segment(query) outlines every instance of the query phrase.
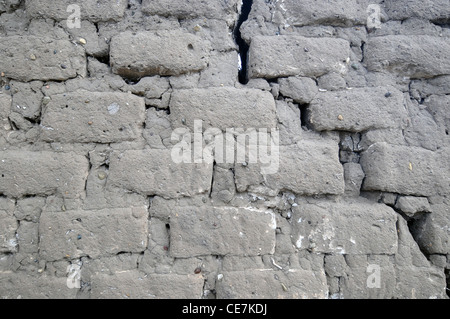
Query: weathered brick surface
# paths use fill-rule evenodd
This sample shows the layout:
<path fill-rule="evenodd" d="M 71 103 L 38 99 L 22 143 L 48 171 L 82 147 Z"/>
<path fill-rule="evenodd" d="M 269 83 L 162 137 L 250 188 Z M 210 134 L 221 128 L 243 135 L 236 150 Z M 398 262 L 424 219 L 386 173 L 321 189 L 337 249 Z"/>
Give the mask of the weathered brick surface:
<path fill-rule="evenodd" d="M 176 164 L 172 159 L 170 150 L 132 150 L 123 152 L 117 152 L 111 155 L 110 172 L 108 183 L 111 187 L 119 187 L 131 191 L 147 195 L 157 195 L 170 198 L 184 196 L 191 196 L 208 192 L 211 186 L 212 170 L 212 164 L 201 163 L 196 165 L 195 163 L 189 164 L 184 163 Z"/>
<path fill-rule="evenodd" d="M 279 168 L 274 174 L 266 174 L 260 169 L 266 165 L 262 164 L 252 164 L 244 165 L 241 163 L 235 163 L 236 185 L 239 191 L 255 191 L 260 187 L 262 182 L 270 191 L 276 194 L 281 190 L 289 190 L 295 193 L 312 195 L 317 194 L 342 194 L 344 191 L 344 184 L 343 169 L 338 157 L 338 146 L 334 141 L 328 140 L 301 140 L 296 144 L 289 146 L 281 146 L 279 149 Z M 275 160 L 270 166 L 276 166 Z"/>
<path fill-rule="evenodd" d="M 12 213 L 6 210 L 0 209 L 0 252 L 15 252 L 17 249 L 17 239 L 15 235 L 18 227 L 18 224 Z"/>
<path fill-rule="evenodd" d="M 86 76 L 86 65 L 85 52 L 82 46 L 78 46 L 67 40 L 54 39 L 46 36 L 10 36 L 0 38 L 0 50 L 2 53 L 0 56 L 0 63 L 2 70 L 6 76 L 14 79 L 27 82 L 33 80 L 65 80 L 76 77 L 77 75 Z"/>
<path fill-rule="evenodd" d="M 437 126 L 437 131 L 432 137 L 437 141 L 442 140 L 438 145 L 450 145 L 450 134 L 449 136 L 450 128 L 450 95 L 431 95 L 426 101 L 427 108 L 432 116 Z"/>
<path fill-rule="evenodd" d="M 310 78 L 306 77 L 290 77 L 286 78 L 282 78 L 278 80 L 280 87 L 279 89 L 280 93 L 287 97 L 291 98 L 296 102 L 300 104 L 305 104 L 310 103 L 317 94 L 318 90 L 317 86 L 314 80 Z"/>
<path fill-rule="evenodd" d="M 130 94 L 114 92 L 103 93 L 99 92 L 78 91 L 71 93 L 53 95 L 42 116 L 41 129 L 41 137 L 47 141 L 55 141 L 67 143 L 86 142 L 108 143 L 124 141 L 136 139 L 142 134 L 142 129 L 145 118 L 145 108 L 144 99 Z"/>
<path fill-rule="evenodd" d="M 361 164 L 366 176 L 363 185 L 363 189 L 368 190 L 379 190 L 409 195 L 427 196 L 448 193 L 449 191 L 448 178 L 449 168 L 448 153 L 444 150 L 435 152 L 415 147 L 401 146 L 396 146 L 385 143 L 376 143 L 369 147 L 362 155 L 361 160 Z"/>
<path fill-rule="evenodd" d="M 351 90 L 327 92 L 322 92 L 317 95 L 311 103 L 308 109 L 309 113 L 309 123 L 317 130 L 330 130 L 361 131 L 378 128 L 405 128 L 407 120 L 407 113 L 402 92 L 392 87 L 378 87 L 376 88 L 356 88 Z"/>
<path fill-rule="evenodd" d="M 67 277 L 59 278 L 57 277 L 44 275 L 38 276 L 27 275 L 22 273 L 6 272 L 0 272 L 0 298 L 5 299 L 74 299 L 79 289 L 71 289 L 67 287 Z"/>
<path fill-rule="evenodd" d="M 215 0 L 206 1 L 202 0 L 197 0 L 186 2 L 175 2 L 169 3 L 163 0 L 143 0 L 143 11 L 149 14 L 155 14 L 164 16 L 189 17 L 191 18 L 202 17 L 218 19 L 223 19 L 229 15 L 237 12 L 237 7 L 238 1 L 236 0 L 227 1 Z"/>
<path fill-rule="evenodd" d="M 250 46 L 249 57 L 250 62 L 249 67 L 249 75 L 253 78 L 261 77 L 270 78 L 292 76 L 296 75 L 314 77 L 322 75 L 332 71 L 339 72 L 345 72 L 346 68 L 346 60 L 349 56 L 349 51 L 350 47 L 348 42 L 342 39 L 324 38 L 308 38 L 300 36 L 258 36 L 253 38 Z"/>
<path fill-rule="evenodd" d="M 269 130 L 276 127 L 276 121 L 275 104 L 273 98 L 270 93 L 254 89 L 216 88 L 210 88 L 206 89 L 180 90 L 173 93 L 171 98 L 170 105 L 171 112 L 170 116 L 173 128 L 186 126 L 193 130 L 195 120 L 202 121 L 202 125 L 204 129 L 209 127 L 218 128 L 224 131 L 228 128 L 266 128 Z M 218 112 L 227 116 L 217 116 Z"/>
<path fill-rule="evenodd" d="M 325 273 L 317 273 L 300 269 L 291 269 L 287 272 L 275 271 L 271 269 L 252 269 L 250 270 L 225 272 L 222 276 L 217 285 L 217 297 L 223 299 L 313 299 L 323 299 L 327 298 L 327 290 Z"/>
<path fill-rule="evenodd" d="M 403 20 L 412 17 L 422 18 L 424 19 L 436 21 L 444 21 L 450 17 L 450 9 L 448 0 L 428 0 L 418 1 L 396 0 L 388 0 L 384 2 L 385 6 L 385 11 L 389 18 L 397 20 Z"/>
<path fill-rule="evenodd" d="M 149 32 L 144 31 L 136 33 L 127 32 L 121 33 L 111 39 L 110 55 L 110 59 L 113 72 L 128 78 L 139 78 L 150 75 L 178 75 L 186 73 L 199 71 L 205 69 L 207 65 L 209 52 L 209 44 L 196 35 L 181 31 L 176 30 L 170 31 Z"/>
<path fill-rule="evenodd" d="M 342 280 L 339 293 L 335 294 L 340 298 L 347 299 L 352 299 L 359 298 L 356 296 L 362 296 L 368 299 L 388 299 L 393 297 L 396 286 L 396 270 L 394 266 L 387 255 L 371 255 L 369 259 L 367 256 L 358 256 L 351 261 L 349 266 L 345 264 L 343 273 L 339 276 Z M 370 288 L 368 285 L 368 276 L 373 275 L 375 271 L 379 271 L 379 288 Z M 371 282 L 369 278 L 369 283 Z"/>
<path fill-rule="evenodd" d="M 1 146 L 5 144 L 5 140 L 6 134 L 11 128 L 11 126 L 8 117 L 10 113 L 10 111 L 12 99 L 9 95 L 4 94 L 0 94 L 0 146 Z"/>
<path fill-rule="evenodd" d="M 226 208 L 217 207 L 209 208 L 183 207 L 174 210 L 171 215 L 170 220 L 170 253 L 176 257 L 185 257 L 201 255 L 243 255 L 248 256 L 272 254 L 275 248 L 275 235 L 276 223 L 274 213 L 268 211 L 252 210 L 243 208 L 225 207 Z"/>
<path fill-rule="evenodd" d="M 40 236 L 39 249 L 40 256 L 46 260 L 57 260 L 65 258 L 77 258 L 83 256 L 88 256 L 92 258 L 97 258 L 100 256 L 116 254 L 120 252 L 140 252 L 145 250 L 147 243 L 147 222 L 148 214 L 145 207 L 131 207 L 133 208 L 109 209 L 94 211 L 84 211 L 48 212 L 44 211 L 41 215 L 39 232 Z"/>
<path fill-rule="evenodd" d="M 366 23 L 367 16 L 366 12 L 367 6 L 364 1 L 352 0 L 336 0 L 328 1 L 320 5 L 314 0 L 301 1 L 291 0 L 280 1 L 275 3 L 275 8 L 272 21 L 277 23 L 283 23 L 294 26 L 315 25 L 326 25 L 343 26 L 360 25 Z"/>
<path fill-rule="evenodd" d="M 194 299 L 200 299 L 203 293 L 203 289 L 204 281 L 201 275 L 177 275 L 173 274 L 151 275 L 146 275 L 137 271 L 116 272 L 114 275 L 105 275 L 101 274 L 97 275 L 92 278 L 92 292 L 91 297 L 97 299 Z"/>
<path fill-rule="evenodd" d="M 427 78 L 450 73 L 450 67 L 449 58 L 446 52 L 450 51 L 450 45 L 446 38 L 417 35 L 387 35 L 389 36 L 375 37 L 371 38 L 367 44 L 367 50 L 365 56 L 365 62 L 370 71 L 387 71 L 414 78 Z"/>
<path fill-rule="evenodd" d="M 450 206 L 448 200 L 447 200 L 442 203 L 431 205 L 430 209 L 431 213 L 426 215 L 416 226 L 418 231 L 416 238 L 421 249 L 430 254 L 450 254 L 450 239 L 449 241 L 450 228 L 448 227 L 450 219 Z"/>
<path fill-rule="evenodd" d="M 81 196 L 84 191 L 85 183 L 88 171 L 88 161 L 86 157 L 78 154 L 70 153 L 39 152 L 23 151 L 2 151 L 0 154 L 0 170 L 1 174 L 0 193 L 12 197 L 20 197 L 26 195 L 47 195 L 56 194 L 68 198 L 77 198 Z"/>
<path fill-rule="evenodd" d="M 307 204 L 300 204 L 293 208 L 293 217 L 296 224 L 293 241 L 298 249 L 311 249 L 316 252 L 339 254 L 394 254 L 397 249 L 397 234 L 396 227 L 397 215 L 392 209 L 385 205 L 366 201 L 348 200 L 344 203 L 322 202 Z"/>
<path fill-rule="evenodd" d="M 127 4 L 127 0 L 116 0 L 112 1 L 102 0 L 83 0 L 75 2 L 68 0 L 54 2 L 50 2 L 43 0 L 26 0 L 26 11 L 28 15 L 34 18 L 50 18 L 58 21 L 70 19 L 73 14 L 77 12 L 74 9 L 73 5 L 79 6 L 80 18 L 84 20 L 85 19 L 95 22 L 115 20 L 120 20 L 124 15 Z"/>

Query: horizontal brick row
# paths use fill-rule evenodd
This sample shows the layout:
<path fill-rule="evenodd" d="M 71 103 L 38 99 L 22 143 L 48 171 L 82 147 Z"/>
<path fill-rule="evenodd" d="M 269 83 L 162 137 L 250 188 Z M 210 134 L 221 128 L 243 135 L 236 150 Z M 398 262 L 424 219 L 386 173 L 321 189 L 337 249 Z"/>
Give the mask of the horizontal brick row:
<path fill-rule="evenodd" d="M 43 212 L 40 217 L 39 230 L 40 237 L 39 248 L 39 255 L 45 260 L 49 261 L 67 258 L 72 259 L 87 256 L 94 258 L 116 254 L 122 252 L 142 252 L 147 248 L 148 214 L 146 207 L 131 207 L 133 208 L 111 209 L 88 211 Z"/>
<path fill-rule="evenodd" d="M 310 249 L 317 253 L 334 254 L 395 254 L 397 250 L 397 231 L 396 227 L 397 215 L 391 208 L 385 205 L 366 201 L 347 200 L 341 203 L 330 202 L 308 203 L 301 203 L 292 209 L 294 221 L 293 242 L 298 249 Z"/>
<path fill-rule="evenodd" d="M 99 92 L 77 91 L 77 92 L 53 95 L 50 101 L 44 110 L 41 123 L 42 139 L 49 142 L 80 143 L 92 142 L 103 143 L 108 143 L 125 141 L 135 139 L 142 135 L 143 124 L 145 120 L 145 103 L 143 98 L 130 94 L 115 92 Z"/>
<path fill-rule="evenodd" d="M 251 41 L 249 52 L 249 76 L 252 78 L 273 78 L 300 75 L 298 76 L 317 77 L 330 72 L 345 72 L 347 67 L 346 61 L 350 54 L 350 46 L 349 42 L 343 39 L 329 38 L 309 38 L 301 36 L 286 36 L 255 36 Z"/>
<path fill-rule="evenodd" d="M 0 50 L 2 53 L 0 56 L 0 63 L 2 70 L 6 77 L 26 82 L 34 80 L 65 80 L 76 77 L 78 75 L 85 77 L 87 75 L 85 51 L 83 47 L 65 39 L 55 39 L 44 36 L 9 36 L 0 38 Z"/>
<path fill-rule="evenodd" d="M 121 152 L 116 152 L 111 154 L 110 163 L 110 171 L 107 184 L 108 187 L 117 187 L 142 194 L 147 195 L 158 195 L 164 197 L 172 198 L 205 193 L 209 191 L 211 186 L 212 172 L 212 164 L 202 163 L 183 163 L 177 164 L 172 158 L 170 150 L 132 150 Z"/>
<path fill-rule="evenodd" d="M 361 164 L 366 176 L 363 185 L 363 190 L 377 190 L 408 195 L 427 196 L 439 194 L 448 194 L 450 190 L 449 180 L 450 164 L 448 149 L 442 149 L 436 152 L 430 151 L 422 148 L 397 145 L 391 145 L 384 142 L 372 144 L 365 152 L 362 153 Z"/>
<path fill-rule="evenodd" d="M 312 101 L 308 109 L 309 115 L 309 122 L 315 129 L 320 131 L 325 130 L 365 131 L 363 130 L 386 128 L 402 128 L 406 127 L 407 119 L 407 113 L 402 92 L 392 87 L 376 87 L 374 88 L 356 88 L 349 90 L 340 91 L 320 92 Z"/>
<path fill-rule="evenodd" d="M 59 153 L 44 151 L 40 152 L 24 151 L 0 151 L 0 194 L 12 197 L 21 197 L 27 195 L 46 195 L 57 194 L 66 198 L 79 198 L 83 194 L 88 173 L 89 165 L 88 159 L 84 156 L 73 153 Z"/>
<path fill-rule="evenodd" d="M 75 2 L 70 0 L 62 0 L 54 2 L 49 2 L 45 0 L 26 0 L 26 11 L 29 16 L 35 18 L 50 18 L 58 21 L 70 19 L 72 23 L 74 17 L 85 20 L 86 19 L 95 22 L 115 20 L 116 21 L 120 20 L 124 15 L 128 2 L 127 0 L 116 0 L 112 1 L 98 0 L 80 0 Z"/>
<path fill-rule="evenodd" d="M 210 44 L 196 35 L 179 30 L 173 30 L 169 31 L 160 31 L 154 32 L 146 31 L 142 31 L 134 33 L 130 32 L 124 32 L 117 35 L 111 39 L 110 52 L 110 60 L 113 72 L 125 77 L 138 79 L 144 76 L 153 75 L 178 75 L 202 70 L 206 68 L 210 52 Z"/>

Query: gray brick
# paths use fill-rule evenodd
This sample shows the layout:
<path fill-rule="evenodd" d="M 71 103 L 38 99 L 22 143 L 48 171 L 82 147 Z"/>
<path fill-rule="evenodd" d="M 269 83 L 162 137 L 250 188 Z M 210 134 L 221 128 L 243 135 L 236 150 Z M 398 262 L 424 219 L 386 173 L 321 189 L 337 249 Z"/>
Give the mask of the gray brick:
<path fill-rule="evenodd" d="M 10 78 L 26 82 L 34 80 L 65 80 L 76 77 L 77 75 L 86 76 L 87 74 L 85 52 L 83 46 L 78 46 L 67 40 L 48 38 L 50 37 L 24 36 L 10 36 L 0 38 L 0 50 L 2 53 L 0 56 L 0 64 L 5 75 Z"/>
<path fill-rule="evenodd" d="M 249 52 L 249 73 L 251 78 L 261 77 L 270 78 L 293 76 L 317 77 L 333 71 L 343 73 L 347 68 L 346 61 L 350 54 L 350 45 L 346 40 L 330 38 L 308 38 L 300 36 L 257 36 L 252 39 Z"/>
<path fill-rule="evenodd" d="M 446 280 L 444 272 L 439 269 L 432 267 L 424 268 L 411 266 L 413 267 L 399 267 L 396 269 L 397 277 L 397 284 L 394 294 L 395 298 L 404 299 L 447 299 L 446 290 Z"/>
<path fill-rule="evenodd" d="M 221 279 L 217 281 L 217 298 L 222 299 L 326 299 L 328 296 L 328 289 L 324 272 L 316 272 L 299 269 L 291 269 L 286 272 L 276 271 L 269 269 L 252 269 L 250 270 L 224 272 L 220 277 Z"/>
<path fill-rule="evenodd" d="M 438 194 L 448 193 L 450 185 L 448 184 L 450 168 L 449 167 L 448 149 L 441 149 L 436 152 L 426 150 L 422 148 L 397 145 L 390 145 L 383 142 L 371 145 L 361 156 L 361 164 L 366 176 L 363 185 L 363 190 L 377 190 L 402 194 L 406 195 L 427 196 Z"/>
<path fill-rule="evenodd" d="M 290 97 L 297 103 L 301 104 L 305 104 L 310 103 L 317 94 L 318 90 L 316 83 L 313 79 L 305 77 L 291 77 L 287 78 L 282 78 L 278 80 L 278 84 L 280 85 L 279 90 L 282 95 L 286 97 Z"/>
<path fill-rule="evenodd" d="M 131 207 L 133 208 L 109 209 L 91 211 L 43 212 L 41 215 L 39 229 L 40 238 L 39 249 L 40 257 L 48 261 L 59 260 L 67 257 L 74 258 L 85 256 L 92 258 L 116 254 L 120 252 L 140 252 L 144 251 L 147 245 L 147 238 L 148 224 L 147 226 L 148 213 L 146 207 Z"/>
<path fill-rule="evenodd" d="M 201 299 L 203 292 L 204 278 L 200 275 L 152 274 L 148 275 L 135 271 L 124 271 L 109 275 L 98 274 L 92 277 L 92 284 L 91 298 L 98 299 L 191 299 Z"/>
<path fill-rule="evenodd" d="M 89 20 L 93 22 L 108 21 L 112 20 L 119 21 L 123 16 L 128 3 L 128 0 L 116 0 L 112 1 L 104 0 L 80 0 L 75 2 L 70 0 L 61 0 L 54 2 L 49 2 L 45 0 L 26 0 L 26 11 L 29 16 L 33 18 L 48 18 L 60 21 L 69 19 L 74 12 L 73 9 L 69 8 L 69 5 L 77 5 L 80 9 L 80 18 L 83 20 Z"/>
<path fill-rule="evenodd" d="M 351 90 L 324 92 L 319 93 L 311 103 L 308 109 L 310 123 L 315 129 L 320 131 L 327 130 L 338 130 L 358 132 L 371 129 L 382 128 L 405 128 L 407 121 L 407 114 L 402 92 L 392 87 L 376 87 L 372 88 L 355 88 Z M 389 94 L 388 98 L 385 94 Z"/>
<path fill-rule="evenodd" d="M 141 31 L 136 33 L 128 32 L 124 32 L 117 35 L 111 39 L 110 52 L 110 59 L 113 72 L 122 76 L 129 78 L 139 78 L 151 75 L 178 75 L 186 73 L 199 71 L 206 68 L 209 54 L 209 43 L 197 36 L 189 33 L 178 30 L 160 31 L 155 32 L 145 31 Z"/>
<path fill-rule="evenodd" d="M 145 103 L 143 98 L 130 94 L 115 92 L 99 92 L 77 91 L 77 92 L 53 95 L 43 114 L 41 124 L 41 136 L 44 141 L 71 143 L 85 143 L 90 142 L 107 143 L 118 142 L 136 139 L 141 136 L 145 119 Z"/>
<path fill-rule="evenodd" d="M 424 212 L 430 212 L 430 206 L 427 198 L 426 197 L 404 196 L 400 196 L 395 204 L 395 207 L 406 214 L 408 216 L 413 216 L 417 213 Z"/>
<path fill-rule="evenodd" d="M 346 26 L 366 24 L 367 15 L 367 5 L 363 2 L 356 0 L 332 0 L 325 3 L 312 0 L 301 1 L 291 0 L 276 2 L 272 21 L 276 23 L 282 23 L 288 25 L 299 26 L 320 24 L 321 25 Z"/>
<path fill-rule="evenodd" d="M 217 88 L 182 90 L 177 90 L 171 95 L 170 108 L 171 112 L 170 117 L 173 128 L 183 127 L 183 122 L 191 131 L 194 127 L 194 120 L 201 120 L 203 129 L 210 127 L 218 128 L 224 131 L 226 128 L 266 128 L 269 130 L 276 127 L 275 103 L 272 95 L 268 92 L 255 89 L 238 89 L 225 87 L 227 88 Z"/>
<path fill-rule="evenodd" d="M 396 270 L 389 256 L 385 255 L 371 255 L 369 261 L 366 256 L 357 256 L 364 259 L 364 262 L 358 265 L 352 265 L 350 269 L 347 269 L 346 273 L 340 276 L 340 298 L 345 299 L 388 299 L 396 297 L 394 293 L 396 286 Z M 369 287 L 368 284 L 372 283 L 372 278 L 379 273 L 379 287 Z"/>
<path fill-rule="evenodd" d="M 293 241 L 298 249 L 309 249 L 318 253 L 351 254 L 394 254 L 397 250 L 397 232 L 396 227 L 397 215 L 391 208 L 385 205 L 368 201 L 354 200 L 349 199 L 345 203 L 333 202 L 301 203 L 293 209 L 293 218 L 295 222 L 293 237 Z"/>
<path fill-rule="evenodd" d="M 0 137 L 4 135 L 5 135 L 6 131 L 10 130 L 11 128 L 8 118 L 10 113 L 12 99 L 10 95 L 4 94 L 0 94 Z"/>
<path fill-rule="evenodd" d="M 61 278 L 45 275 L 36 276 L 20 273 L 14 273 L 9 271 L 7 272 L 0 272 L 0 298 L 3 299 L 60 299 L 75 299 L 78 291 L 78 289 L 71 289 L 67 287 L 67 278 Z"/>
<path fill-rule="evenodd" d="M 428 20 L 440 21 L 444 21 L 450 18 L 450 4 L 448 0 L 423 0 L 419 1 L 401 0 L 386 0 L 384 3 L 386 13 L 390 19 L 399 20 L 404 20 L 409 18 L 414 17 L 420 18 Z"/>
<path fill-rule="evenodd" d="M 170 253 L 175 257 L 186 257 L 206 255 L 232 255 L 251 256 L 269 254 L 273 254 L 275 247 L 275 235 L 276 223 L 274 214 L 268 211 L 229 207 L 200 208 L 196 207 L 176 207 L 172 213 L 170 219 Z"/>
<path fill-rule="evenodd" d="M 450 254 L 450 203 L 447 199 L 444 203 L 431 205 L 431 214 L 427 214 L 421 221 L 415 224 L 415 229 L 414 233 L 417 241 L 422 251 L 426 252 L 428 254 Z"/>
<path fill-rule="evenodd" d="M 369 71 L 386 71 L 397 74 L 414 78 L 427 78 L 450 73 L 450 58 L 447 53 L 450 51 L 450 43 L 446 38 L 418 35 L 387 35 L 389 36 L 375 37 L 370 38 L 365 48 L 365 62 Z"/>
<path fill-rule="evenodd" d="M 142 10 L 149 14 L 155 14 L 163 16 L 174 16 L 185 19 L 188 18 L 192 18 L 203 17 L 211 19 L 221 19 L 230 18 L 229 16 L 237 15 L 237 6 L 239 2 L 236 0 L 227 1 L 217 0 L 211 0 L 207 1 L 201 0 L 186 1 L 180 0 L 176 0 L 168 2 L 164 0 L 143 0 L 142 6 Z"/>
<path fill-rule="evenodd" d="M 89 164 L 86 157 L 72 153 L 37 152 L 25 151 L 2 151 L 0 154 L 0 170 L 1 174 L 0 193 L 11 197 L 20 197 L 26 195 L 46 195 L 57 194 L 66 198 L 79 198 L 84 193 L 85 181 L 87 177 Z"/>
<path fill-rule="evenodd" d="M 11 213 L 6 210 L 0 209 L 0 253 L 9 252 L 17 252 L 17 244 L 18 244 L 16 236 L 16 232 L 18 227 L 18 222 L 14 217 L 12 213 Z"/>
<path fill-rule="evenodd" d="M 331 140 L 309 140 L 303 139 L 296 144 L 288 146 L 280 146 L 278 162 L 279 166 L 278 170 L 272 174 L 264 174 L 262 168 L 266 167 L 270 167 L 270 173 L 276 168 L 276 157 L 271 158 L 272 162 L 269 166 L 263 165 L 259 163 L 244 165 L 241 163 L 235 163 L 236 186 L 238 191 L 244 191 L 257 192 L 263 190 L 275 195 L 282 190 L 288 190 L 298 194 L 310 195 L 321 194 L 343 194 L 345 186 L 343 172 L 343 168 L 339 161 L 338 154 L 339 151 L 337 143 Z"/>
<path fill-rule="evenodd" d="M 184 163 L 176 164 L 172 159 L 170 150 L 149 150 L 134 150 L 124 151 L 123 153 L 117 152 L 111 155 L 110 171 L 107 184 L 108 187 L 118 187 L 146 195 L 158 195 L 167 198 L 171 198 L 206 193 L 210 190 L 212 175 L 212 164 L 201 163 L 197 164 Z"/>

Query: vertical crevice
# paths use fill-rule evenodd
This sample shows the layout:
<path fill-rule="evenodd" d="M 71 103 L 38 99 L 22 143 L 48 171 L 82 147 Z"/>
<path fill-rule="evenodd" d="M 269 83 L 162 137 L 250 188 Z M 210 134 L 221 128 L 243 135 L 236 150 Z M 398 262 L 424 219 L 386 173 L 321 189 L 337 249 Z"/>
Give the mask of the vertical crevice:
<path fill-rule="evenodd" d="M 239 50 L 240 63 L 238 77 L 239 75 L 239 82 L 245 85 L 248 81 L 247 69 L 249 45 L 247 43 L 242 37 L 240 29 L 243 23 L 248 19 L 252 6 L 253 0 L 242 0 L 242 5 L 240 14 L 233 33 L 235 42 L 238 46 Z"/>
<path fill-rule="evenodd" d="M 444 271 L 446 278 L 446 292 L 447 296 L 449 296 L 450 298 L 450 269 L 448 268 L 447 267 Z"/>
<path fill-rule="evenodd" d="M 311 129 L 310 116 L 309 109 L 308 111 L 309 104 L 300 104 L 299 106 L 300 112 L 300 116 L 301 126 L 305 129 Z"/>
<path fill-rule="evenodd" d="M 364 63 L 365 53 L 365 46 L 366 42 L 364 41 L 362 41 L 361 43 L 360 50 L 361 48 L 361 53 L 362 59 L 361 57 L 360 63 Z"/>

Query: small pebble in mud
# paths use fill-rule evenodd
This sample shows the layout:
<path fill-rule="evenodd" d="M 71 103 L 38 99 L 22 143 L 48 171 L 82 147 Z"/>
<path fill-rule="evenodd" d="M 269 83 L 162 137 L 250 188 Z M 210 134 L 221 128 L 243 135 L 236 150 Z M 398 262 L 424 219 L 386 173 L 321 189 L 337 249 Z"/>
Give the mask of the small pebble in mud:
<path fill-rule="evenodd" d="M 106 177 L 106 173 L 104 172 L 100 172 L 98 173 L 98 177 L 100 180 L 104 180 Z"/>

